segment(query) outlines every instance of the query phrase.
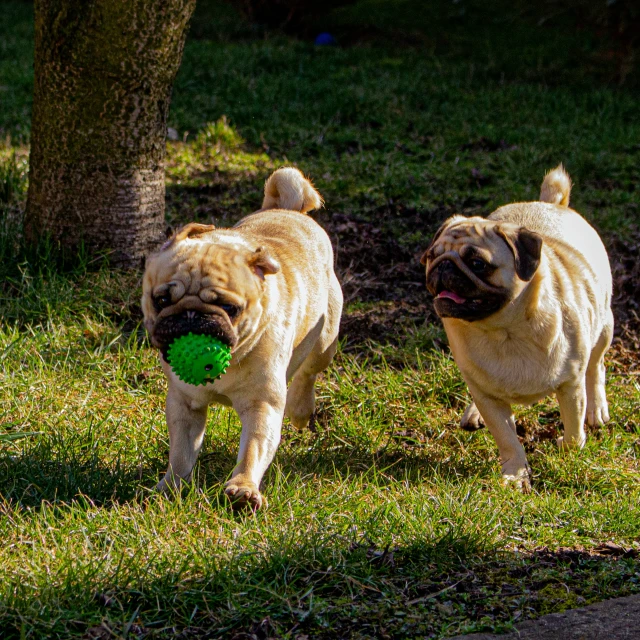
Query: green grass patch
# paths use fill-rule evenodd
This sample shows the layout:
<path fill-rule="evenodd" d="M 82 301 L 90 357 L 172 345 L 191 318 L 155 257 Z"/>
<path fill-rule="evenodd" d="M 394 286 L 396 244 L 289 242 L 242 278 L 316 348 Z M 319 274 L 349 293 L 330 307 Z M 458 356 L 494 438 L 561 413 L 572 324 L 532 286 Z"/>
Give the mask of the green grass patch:
<path fill-rule="evenodd" d="M 601 59 L 602 45 L 591 31 L 572 32 L 567 14 L 540 23 L 539 10 L 476 2 L 438 3 L 419 13 L 414 2 L 361 1 L 324 18 L 342 46 L 319 48 L 309 39 L 273 34 L 242 20 L 226 5 L 200 3 L 175 88 L 170 123 L 179 139 L 168 143 L 167 196 L 169 224 L 197 220 L 226 226 L 260 205 L 264 180 L 275 167 L 294 163 L 310 174 L 328 203 L 319 217 L 334 237 L 348 301 L 341 350 L 319 385 L 315 431 L 297 432 L 286 422 L 282 446 L 264 481 L 269 508 L 255 517 L 233 516 L 220 491 L 234 464 L 241 426 L 233 411 L 213 407 L 193 489 L 172 501 L 151 492 L 168 462 L 168 438 L 164 417 L 165 380 L 140 325 L 140 275 L 106 269 L 100 256 L 83 256 L 72 269 L 57 266 L 45 244 L 36 257 L 21 251 L 19 225 L 26 192 L 32 68 L 32 18 L 29 3 L 4 3 L 0 28 L 0 202 L 0 382 L 0 615 L 3 638 L 141 637 L 378 638 L 444 637 L 467 631 L 511 628 L 516 621 L 614 596 L 640 592 L 639 536 L 640 438 L 635 278 L 640 172 L 638 97 L 630 80 L 620 87 Z M 592 434 L 583 452 L 563 456 L 553 444 L 561 423 L 553 399 L 518 412 L 519 426 L 535 476 L 534 492 L 526 497 L 500 487 L 496 446 L 486 430 L 470 435 L 456 427 L 469 396 L 424 296 L 417 260 L 435 226 L 451 213 L 482 214 L 511 200 L 536 198 L 544 171 L 564 160 L 575 182 L 573 203 L 603 231 L 617 276 L 616 315 L 621 327 L 609 365 L 608 392 L 613 421 Z"/>
<path fill-rule="evenodd" d="M 265 623 L 277 637 L 372 637 L 385 633 L 398 638 L 430 633 L 440 637 L 462 630 L 508 627 L 512 620 L 639 590 L 640 568 L 636 560 L 610 558 L 588 552 L 607 540 L 634 550 L 640 531 L 635 509 L 640 497 L 637 424 L 618 421 L 637 407 L 638 397 L 621 375 L 610 377 L 613 423 L 593 435 L 585 451 L 569 457 L 558 452 L 550 438 L 535 440 L 529 455 L 536 474 L 536 492 L 526 497 L 500 487 L 495 445 L 487 433 L 466 434 L 454 426 L 467 395 L 452 360 L 436 351 L 411 355 L 411 366 L 389 367 L 382 356 L 340 354 L 320 385 L 316 433 L 298 432 L 286 424 L 283 444 L 265 482 L 270 509 L 254 517 L 234 517 L 221 497 L 221 486 L 233 465 L 241 425 L 232 410 L 213 408 L 197 475 L 197 488 L 173 502 L 150 492 L 167 461 L 168 441 L 162 410 L 165 385 L 154 354 L 112 309 L 129 309 L 132 280 L 103 270 L 56 278 L 43 273 L 14 284 L 12 317 L 0 329 L 0 377 L 3 391 L 0 472 L 3 487 L 0 523 L 2 534 L 0 604 L 6 637 L 73 637 L 103 623 L 117 635 L 135 628 L 151 637 L 172 637 L 172 628 L 228 638 L 233 632 Z M 524 412 L 524 422 L 535 431 L 538 416 L 554 411 L 551 402 Z"/>

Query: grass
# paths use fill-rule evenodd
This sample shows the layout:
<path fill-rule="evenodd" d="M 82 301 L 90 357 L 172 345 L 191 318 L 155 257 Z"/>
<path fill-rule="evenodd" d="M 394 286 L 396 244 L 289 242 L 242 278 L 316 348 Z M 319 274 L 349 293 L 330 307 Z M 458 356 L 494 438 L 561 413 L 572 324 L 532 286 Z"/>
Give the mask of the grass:
<path fill-rule="evenodd" d="M 316 432 L 298 432 L 286 423 L 283 443 L 264 481 L 270 508 L 254 517 L 234 516 L 221 498 L 221 488 L 234 463 L 240 428 L 234 412 L 213 407 L 194 488 L 172 502 L 151 492 L 167 462 L 169 444 L 162 410 L 166 385 L 140 326 L 139 274 L 109 270 L 97 257 L 84 256 L 72 270 L 57 267 L 46 252 L 26 257 L 14 232 L 26 192 L 32 58 L 32 17 L 28 3 L 5 3 L 0 31 L 1 148 L 0 153 L 0 508 L 0 611 L 3 638 L 420 638 L 511 627 L 516 621 L 615 596 L 640 592 L 638 365 L 632 282 L 619 280 L 616 313 L 620 330 L 607 366 L 612 423 L 594 433 L 581 454 L 563 455 L 553 445 L 560 419 L 553 399 L 517 413 L 535 476 L 535 491 L 527 497 L 499 487 L 496 446 L 485 431 L 470 435 L 455 427 L 468 395 L 422 293 L 417 258 L 437 223 L 452 212 L 484 213 L 510 200 L 535 197 L 544 170 L 563 160 L 576 181 L 573 203 L 601 229 L 619 276 L 636 254 L 640 154 L 637 92 L 613 83 L 594 35 L 572 32 L 562 20 L 537 27 L 538 15 L 493 11 L 471 2 L 433 4 L 443 10 L 413 20 L 412 3 L 362 2 L 326 17 L 327 25 L 348 47 L 317 48 L 304 40 L 260 32 L 225 8 L 222 29 L 208 26 L 209 5 L 201 3 L 175 89 L 170 123 L 181 139 L 168 145 L 168 221 L 173 224 L 192 219 L 228 224 L 257 206 L 264 178 L 273 168 L 292 161 L 311 174 L 328 203 L 320 218 L 348 260 L 339 263 L 349 300 L 342 349 L 320 384 Z M 374 317 L 380 329 L 372 339 L 356 321 Z M 393 324 L 387 317 L 402 302 L 410 321 Z M 394 288 L 381 279 L 387 269 L 405 284 Z M 364 242 L 352 262 L 355 239 Z"/>

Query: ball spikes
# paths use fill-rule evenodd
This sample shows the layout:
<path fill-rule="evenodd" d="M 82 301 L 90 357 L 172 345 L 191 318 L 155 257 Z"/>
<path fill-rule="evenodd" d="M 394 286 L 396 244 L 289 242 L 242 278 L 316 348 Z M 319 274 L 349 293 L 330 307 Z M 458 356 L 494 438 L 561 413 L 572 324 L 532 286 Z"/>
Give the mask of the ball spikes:
<path fill-rule="evenodd" d="M 167 359 L 173 371 L 181 381 L 195 386 L 207 384 L 221 377 L 229 366 L 231 358 L 230 347 L 216 338 L 206 335 L 196 335 L 191 332 L 174 340 L 169 347 L 167 354 Z"/>

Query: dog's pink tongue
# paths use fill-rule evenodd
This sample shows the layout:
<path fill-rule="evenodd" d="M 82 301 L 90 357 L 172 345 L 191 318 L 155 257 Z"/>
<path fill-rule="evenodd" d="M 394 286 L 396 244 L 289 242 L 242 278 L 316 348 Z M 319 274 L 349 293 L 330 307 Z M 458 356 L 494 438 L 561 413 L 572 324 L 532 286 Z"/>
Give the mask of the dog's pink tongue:
<path fill-rule="evenodd" d="M 453 300 L 455 303 L 460 304 L 465 302 L 465 299 L 461 297 L 454 292 L 450 291 L 443 291 L 438 294 L 437 299 L 446 298 Z"/>

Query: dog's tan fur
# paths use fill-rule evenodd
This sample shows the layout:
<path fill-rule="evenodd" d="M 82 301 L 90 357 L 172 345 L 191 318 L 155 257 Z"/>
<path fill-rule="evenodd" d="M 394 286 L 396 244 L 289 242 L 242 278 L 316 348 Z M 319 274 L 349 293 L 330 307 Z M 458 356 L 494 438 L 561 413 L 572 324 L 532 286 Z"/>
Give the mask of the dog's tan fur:
<path fill-rule="evenodd" d="M 539 202 L 517 203 L 499 208 L 486 219 L 455 216 L 445 223 L 425 256 L 428 277 L 439 256 L 461 256 L 471 245 L 496 267 L 486 284 L 508 291 L 508 302 L 493 315 L 475 322 L 444 316 L 443 321 L 453 354 L 474 400 L 463 416 L 462 426 L 477 427 L 481 417 L 497 441 L 504 480 L 515 483 L 526 490 L 530 488 L 530 473 L 524 450 L 518 439 L 511 404 L 530 404 L 550 394 L 557 394 L 565 436 L 557 441 L 562 448 L 584 446 L 586 438 L 584 427 L 585 414 L 589 425 L 602 424 L 609 419 L 605 390 L 604 354 L 610 345 L 613 329 L 613 319 L 611 310 L 612 278 L 606 251 L 596 231 L 576 212 L 568 208 L 571 181 L 560 165 L 545 177 Z M 530 278 L 523 279 L 516 274 L 519 259 L 517 239 L 523 228 L 530 237 L 540 236 L 539 263 Z"/>
<path fill-rule="evenodd" d="M 314 385 L 317 375 L 327 367 L 335 354 L 343 296 L 333 268 L 332 244 L 321 226 L 302 213 L 322 205 L 321 196 L 297 169 L 287 168 L 276 171 L 266 183 L 262 210 L 243 219 L 232 229 L 217 229 L 208 225 L 189 224 L 178 232 L 163 249 L 148 259 L 144 280 L 142 304 L 146 326 L 156 347 L 159 338 L 154 334 L 159 319 L 191 310 L 216 315 L 233 343 L 231 366 L 219 380 L 196 388 L 179 380 L 162 357 L 162 367 L 168 379 L 166 414 L 170 439 L 169 469 L 157 488 L 163 490 L 190 479 L 203 439 L 208 404 L 219 403 L 234 407 L 243 422 L 238 461 L 224 492 L 235 502 L 258 508 L 264 503 L 259 487 L 263 474 L 271 462 L 279 443 L 283 415 L 287 415 L 298 429 L 308 424 L 315 406 Z M 236 318 L 229 317 L 215 303 L 230 302 L 242 309 Z M 159 311 L 154 307 L 153 296 L 171 296 L 169 305 Z"/>

